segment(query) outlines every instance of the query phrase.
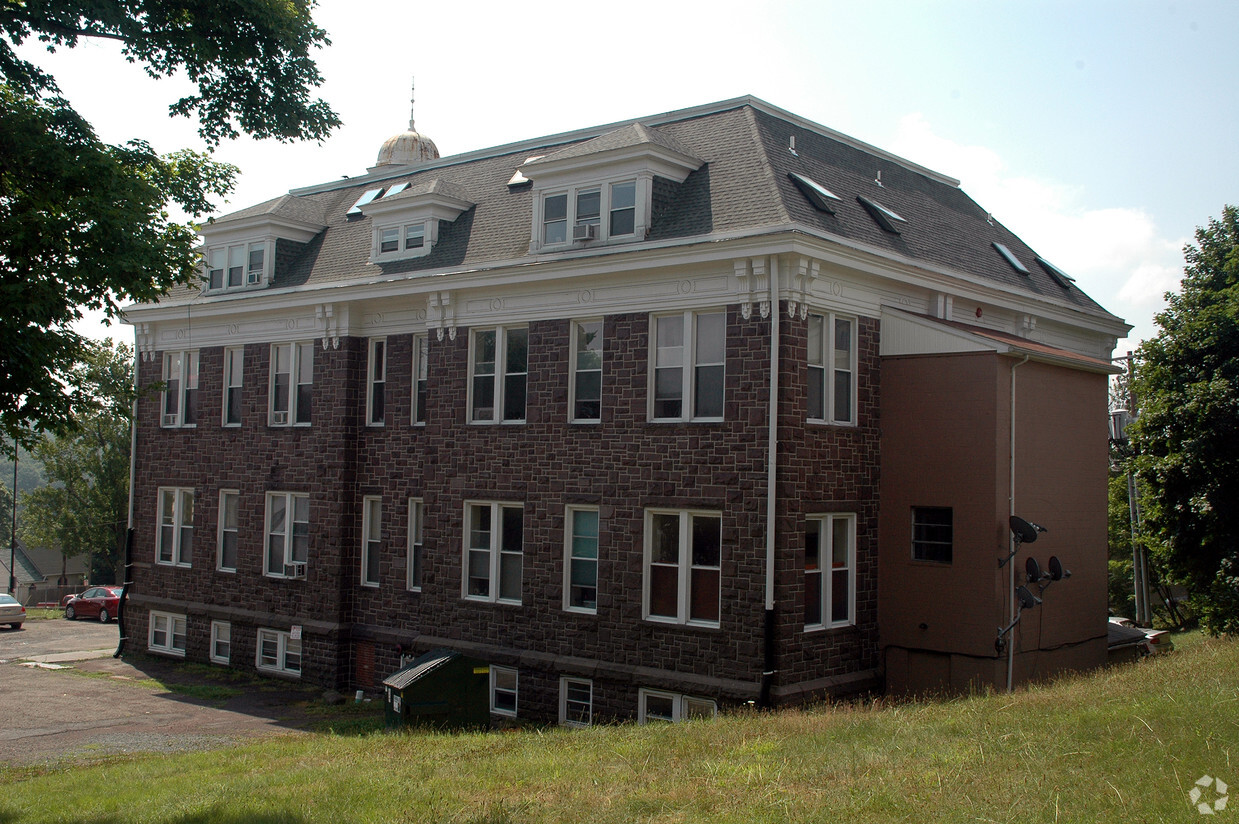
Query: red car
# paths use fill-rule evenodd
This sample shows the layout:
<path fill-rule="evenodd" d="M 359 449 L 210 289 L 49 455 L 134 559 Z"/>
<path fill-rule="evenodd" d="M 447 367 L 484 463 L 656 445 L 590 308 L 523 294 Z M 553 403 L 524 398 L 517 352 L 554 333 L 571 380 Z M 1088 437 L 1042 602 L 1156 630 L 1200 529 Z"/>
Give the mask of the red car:
<path fill-rule="evenodd" d="M 122 590 L 122 586 L 101 586 L 91 588 L 71 598 L 65 607 L 65 617 L 72 620 L 79 617 L 90 618 L 96 618 L 102 623 L 106 623 L 116 615 Z"/>

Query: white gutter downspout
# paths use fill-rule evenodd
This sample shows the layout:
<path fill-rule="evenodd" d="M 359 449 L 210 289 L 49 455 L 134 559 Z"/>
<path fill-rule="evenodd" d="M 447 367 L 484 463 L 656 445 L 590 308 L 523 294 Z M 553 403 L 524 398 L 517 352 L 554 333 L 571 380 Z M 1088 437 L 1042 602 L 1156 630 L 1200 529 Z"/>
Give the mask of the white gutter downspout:
<path fill-rule="evenodd" d="M 770 256 L 769 263 L 770 319 L 771 323 L 770 340 L 767 471 L 766 530 L 766 567 L 763 640 L 763 667 L 761 689 L 761 705 L 771 707 L 770 690 L 777 671 L 775 653 L 775 586 L 778 428 L 780 317 L 779 294 L 779 269 L 777 256 Z"/>
<path fill-rule="evenodd" d="M 1010 399 L 1009 490 L 1009 515 L 1015 516 L 1016 448 L 1016 369 L 1028 362 L 1030 355 L 1025 355 L 1019 363 L 1013 365 L 1011 371 Z M 1017 609 L 1015 593 L 1015 572 L 1016 562 L 1014 555 L 1018 547 L 1015 543 L 1014 533 L 1010 533 L 1009 559 L 1007 564 L 1008 570 L 1009 621 L 1013 628 L 1017 615 Z M 1013 692 L 1013 671 L 1016 637 L 1013 632 L 1007 646 L 1007 692 Z"/>

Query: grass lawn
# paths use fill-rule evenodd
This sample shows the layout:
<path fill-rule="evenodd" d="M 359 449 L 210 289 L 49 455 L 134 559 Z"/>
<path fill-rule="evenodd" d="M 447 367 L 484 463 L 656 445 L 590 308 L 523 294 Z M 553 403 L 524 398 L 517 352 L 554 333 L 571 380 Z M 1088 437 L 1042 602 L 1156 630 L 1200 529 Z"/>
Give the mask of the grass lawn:
<path fill-rule="evenodd" d="M 1019 691 L 942 701 L 827 707 L 771 714 L 745 713 L 677 726 L 621 726 L 574 730 L 552 729 L 486 734 L 387 733 L 285 737 L 209 752 L 118 758 L 88 767 L 0 770 L 0 822 L 157 822 L 161 824 L 299 824 L 303 822 L 892 822 L 1198 821 L 1187 795 L 1204 773 L 1239 787 L 1239 642 L 1182 636 L 1175 654 Z"/>

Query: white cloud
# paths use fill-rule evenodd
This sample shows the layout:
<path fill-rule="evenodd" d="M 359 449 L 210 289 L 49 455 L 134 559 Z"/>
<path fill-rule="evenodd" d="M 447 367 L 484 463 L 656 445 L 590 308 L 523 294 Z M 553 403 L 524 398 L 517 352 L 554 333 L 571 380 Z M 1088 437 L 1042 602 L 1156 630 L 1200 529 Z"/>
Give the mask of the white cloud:
<path fill-rule="evenodd" d="M 1089 206 L 1089 193 L 1080 186 L 1019 175 L 1010 168 L 1004 158 L 988 147 L 956 143 L 935 133 L 923 115 L 913 114 L 903 117 L 890 148 L 898 154 L 961 179 L 961 188 L 1047 259 L 1076 278 L 1079 286 L 1108 310 L 1124 318 L 1134 327 L 1128 339 L 1119 343 L 1120 351 L 1155 333 L 1151 317 L 1164 306 L 1164 292 L 1177 289 L 1183 265 L 1181 249 L 1189 239 L 1162 236 L 1151 215 L 1139 208 Z"/>

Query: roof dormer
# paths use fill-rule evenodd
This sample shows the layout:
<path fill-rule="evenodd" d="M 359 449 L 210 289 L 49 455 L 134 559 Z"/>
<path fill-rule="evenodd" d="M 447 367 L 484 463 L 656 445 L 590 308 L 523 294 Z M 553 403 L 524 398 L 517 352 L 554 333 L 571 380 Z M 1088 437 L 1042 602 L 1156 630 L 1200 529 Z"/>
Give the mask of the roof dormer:
<path fill-rule="evenodd" d="M 203 238 L 204 292 L 211 294 L 266 287 L 273 281 L 277 240 L 284 240 L 296 243 L 307 243 L 326 227 L 320 206 L 293 195 L 285 195 L 260 205 L 220 218 L 199 228 Z"/>
<path fill-rule="evenodd" d="M 517 170 L 519 177 L 533 181 L 533 208 L 530 249 L 531 253 L 561 251 L 593 244 L 629 242 L 644 239 L 649 229 L 653 181 L 656 176 L 680 183 L 704 164 L 677 140 L 641 124 L 634 124 L 545 156 L 530 159 Z"/>
<path fill-rule="evenodd" d="M 463 188 L 437 179 L 415 183 L 398 183 L 390 187 L 381 195 L 360 206 L 361 212 L 373 222 L 371 263 L 381 263 L 429 255 L 438 239 L 440 221 L 453 222 L 463 213 L 474 206 Z"/>

